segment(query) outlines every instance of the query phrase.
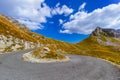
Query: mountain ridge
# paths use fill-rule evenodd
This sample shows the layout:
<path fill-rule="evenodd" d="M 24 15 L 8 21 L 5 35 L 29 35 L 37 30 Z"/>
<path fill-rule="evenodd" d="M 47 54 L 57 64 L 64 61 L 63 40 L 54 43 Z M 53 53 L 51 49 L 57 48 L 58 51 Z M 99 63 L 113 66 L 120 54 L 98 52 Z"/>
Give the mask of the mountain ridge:
<path fill-rule="evenodd" d="M 96 57 L 108 60 L 115 63 L 120 64 L 120 43 L 119 36 L 120 34 L 116 34 L 118 35 L 116 38 L 115 34 L 119 32 L 115 32 L 118 30 L 110 29 L 106 29 L 98 27 L 91 33 L 91 34 L 88 38 L 84 40 L 77 44 L 81 49 L 85 49 L 80 51 L 82 52 L 79 54 L 86 55 Z"/>
<path fill-rule="evenodd" d="M 115 38 L 120 38 L 120 29 L 112 29 L 112 28 L 101 28 L 101 27 L 98 27 L 93 31 L 91 35 L 98 36 L 101 34 L 103 35 L 104 34 L 104 36 L 115 37 Z M 105 33 L 105 34 L 104 33 Z"/>
<path fill-rule="evenodd" d="M 1 35 L 0 36 L 0 45 L 3 45 L 3 47 L 0 47 L 0 52 L 10 52 L 20 50 L 22 50 L 37 47 L 39 47 L 39 49 L 34 51 L 31 53 L 34 58 L 36 58 L 41 57 L 41 53 L 44 52 L 51 53 L 48 55 L 47 53 L 45 56 L 53 57 L 54 55 L 54 58 L 59 58 L 57 57 L 61 55 L 57 55 L 57 53 L 62 53 L 77 54 L 87 56 L 91 56 L 100 58 L 108 60 L 117 64 L 120 64 L 120 30 L 111 29 L 107 29 L 99 27 L 98 27 L 93 31 L 89 37 L 80 42 L 76 44 L 72 44 L 61 41 L 60 41 L 45 37 L 41 35 L 30 31 L 26 26 L 22 24 L 18 21 L 13 18 L 2 15 L 0 15 L 0 30 L 1 34 L 5 33 L 7 34 Z M 9 36 L 11 33 L 12 37 L 12 38 L 7 37 L 9 33 Z M 6 28 L 7 30 L 3 29 Z M 22 49 L 17 49 L 18 48 L 20 48 Z M 16 35 L 17 33 L 18 35 L 18 36 Z M 14 49 L 15 48 L 16 48 L 16 50 Z M 47 52 L 46 50 L 47 47 Z M 55 54 L 50 54 L 53 53 Z M 15 47 L 17 46 L 17 48 Z M 55 56 L 56 55 L 58 56 Z"/>

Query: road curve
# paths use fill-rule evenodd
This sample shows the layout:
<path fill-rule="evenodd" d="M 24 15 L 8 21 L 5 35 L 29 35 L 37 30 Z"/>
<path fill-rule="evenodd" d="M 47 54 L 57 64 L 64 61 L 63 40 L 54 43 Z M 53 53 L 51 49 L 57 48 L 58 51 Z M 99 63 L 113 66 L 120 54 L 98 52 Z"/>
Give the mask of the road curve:
<path fill-rule="evenodd" d="M 113 65 L 100 59 L 89 57 L 82 56 L 76 55 L 69 55 L 69 56 L 71 60 L 67 62 L 63 62 L 49 63 L 32 63 L 26 62 L 21 59 L 22 54 L 23 54 L 32 50 L 23 50 L 25 51 L 16 52 L 8 54 L 2 55 L 0 55 L 0 80 L 120 80 L 120 69 Z"/>

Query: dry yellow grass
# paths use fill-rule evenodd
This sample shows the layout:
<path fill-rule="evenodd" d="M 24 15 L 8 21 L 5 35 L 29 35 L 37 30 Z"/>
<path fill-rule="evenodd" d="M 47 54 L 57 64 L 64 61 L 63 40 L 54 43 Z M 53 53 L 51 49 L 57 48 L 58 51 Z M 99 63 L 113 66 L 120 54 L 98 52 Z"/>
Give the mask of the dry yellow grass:
<path fill-rule="evenodd" d="M 91 56 L 105 59 L 111 61 L 115 63 L 120 64 L 120 46 L 115 46 L 117 47 L 111 46 L 104 46 L 99 44 L 96 37 L 92 35 L 86 39 L 81 42 L 77 44 L 72 44 L 56 40 L 54 40 L 50 38 L 45 37 L 41 35 L 30 31 L 28 28 L 24 27 L 19 27 L 19 25 L 17 25 L 18 27 L 13 23 L 9 22 L 9 20 L 8 20 L 2 16 L 0 14 L 0 34 L 2 34 L 8 37 L 10 36 L 8 35 L 11 35 L 15 37 L 15 38 L 19 38 L 24 40 L 32 42 L 37 43 L 38 40 L 40 42 L 42 46 L 46 46 L 50 48 L 52 51 L 56 51 L 57 50 L 63 53 L 76 54 L 88 56 Z M 98 37 L 101 38 L 102 41 L 106 41 L 106 38 L 108 39 L 108 38 L 112 40 L 112 42 L 116 42 L 115 43 L 120 45 L 120 41 L 113 38 L 112 37 L 105 37 L 101 35 L 101 36 Z M 47 57 L 52 57 L 50 56 L 54 57 L 52 55 L 56 56 L 56 54 L 52 54 L 56 52 L 50 52 Z M 37 54 L 41 51 L 37 50 L 34 54 L 35 56 L 39 57 L 39 54 Z"/>
<path fill-rule="evenodd" d="M 55 51 L 51 49 L 49 52 L 43 53 L 44 49 L 43 51 L 43 48 L 40 48 L 30 53 L 34 56 L 32 57 L 35 57 L 39 59 L 48 59 L 46 58 L 51 59 L 57 59 L 61 60 L 62 59 L 66 59 L 66 57 L 64 55 L 56 53 Z"/>
<path fill-rule="evenodd" d="M 14 36 L 14 37 L 22 39 L 28 41 L 32 42 L 36 42 L 38 41 L 31 36 L 25 33 L 21 30 L 19 29 L 14 25 L 6 19 L 0 15 L 0 34 L 2 34 L 9 37 L 9 35 Z"/>
<path fill-rule="evenodd" d="M 116 48 L 120 48 L 120 46 L 104 46 L 100 44 L 97 42 L 97 38 L 94 36 L 90 36 L 90 37 L 86 39 L 79 43 L 78 44 L 80 48 L 80 49 L 84 49 L 82 50 L 81 51 L 79 54 L 87 56 L 91 56 L 101 58 L 115 63 L 120 65 L 120 51 L 116 50 Z"/>

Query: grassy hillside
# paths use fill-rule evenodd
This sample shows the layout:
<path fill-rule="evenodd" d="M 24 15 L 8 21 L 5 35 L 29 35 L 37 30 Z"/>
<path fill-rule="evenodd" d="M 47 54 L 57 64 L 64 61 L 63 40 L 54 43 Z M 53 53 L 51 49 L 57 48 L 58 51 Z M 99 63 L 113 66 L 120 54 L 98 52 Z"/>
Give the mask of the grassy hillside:
<path fill-rule="evenodd" d="M 41 45 L 41 47 L 44 47 L 45 46 L 55 50 L 56 51 L 58 51 L 66 53 L 71 53 L 75 51 L 77 49 L 78 51 L 77 45 L 76 44 L 72 44 L 65 42 L 57 40 L 55 40 L 51 38 L 45 37 L 39 34 L 33 32 L 27 31 L 26 33 L 30 35 L 36 39 L 39 40 L 39 41 Z"/>
<path fill-rule="evenodd" d="M 22 24 L 18 21 L 13 18 L 8 16 L 2 15 L 4 18 L 11 22 L 11 24 L 13 24 L 14 25 L 25 33 L 26 33 L 30 36 L 39 41 L 42 47 L 46 46 L 49 47 L 50 47 L 55 50 L 61 51 L 65 53 L 72 53 L 79 50 L 78 48 L 77 50 L 77 45 L 68 43 L 61 41 L 56 40 L 49 38 L 45 37 L 41 35 L 30 31 L 26 26 Z"/>
<path fill-rule="evenodd" d="M 24 25 L 23 25 L 16 20 L 10 17 L 5 16 L 1 15 L 0 16 L 0 35 L 5 35 L 9 39 L 10 36 L 13 36 L 14 39 L 18 38 L 22 40 L 31 42 L 35 43 L 39 42 L 41 46 L 41 50 L 44 47 L 48 47 L 52 51 L 54 52 L 50 52 L 47 57 L 53 56 L 55 55 L 51 53 L 62 53 L 77 54 L 81 55 L 90 56 L 101 58 L 111 61 L 115 63 L 120 64 L 120 40 L 119 40 L 114 37 L 113 38 L 113 33 L 109 32 L 105 33 L 107 32 L 102 31 L 102 29 L 101 28 L 97 28 L 88 38 L 84 40 L 79 43 L 75 44 L 65 43 L 67 42 L 60 41 L 45 37 L 39 34 L 32 32 Z M 8 50 L 8 52 L 13 50 L 11 50 L 11 47 L 16 45 L 15 44 L 10 44 L 12 45 L 7 46 L 5 50 L 5 51 Z M 40 52 L 40 49 L 39 49 L 33 52 L 34 57 L 35 56 L 38 57 L 41 55 L 37 54 Z M 18 43 L 21 45 L 25 44 L 26 43 L 20 44 L 22 42 Z M 12 42 L 15 43 L 15 41 Z M 30 43 L 29 47 L 31 45 Z M 0 49 L 2 49 L 1 46 Z M 2 41 L 1 43 L 3 44 Z M 5 42 L 4 44 L 6 44 Z M 23 47 L 22 49 L 24 49 Z"/>
<path fill-rule="evenodd" d="M 96 57 L 108 60 L 118 64 L 120 64 L 120 46 L 117 46 L 105 45 L 98 43 L 98 39 L 97 41 L 98 37 L 91 35 L 90 37 L 77 44 L 78 45 L 80 50 L 81 50 L 79 54 L 84 55 Z M 120 41 L 115 39 L 112 37 L 103 37 L 102 35 L 102 38 L 105 42 L 107 38 L 112 40 L 116 43 L 120 45 Z"/>
<path fill-rule="evenodd" d="M 17 27 L 4 17 L 5 16 L 0 15 L 0 46 L 1 44 L 0 49 L 0 53 L 4 53 L 9 52 L 20 50 L 31 48 L 35 46 L 36 46 L 36 45 L 38 41 L 36 39 L 29 35 L 24 32 Z"/>
<path fill-rule="evenodd" d="M 0 34 L 2 34 L 6 36 L 9 36 L 10 35 L 15 37 L 18 38 L 29 41 L 33 42 L 37 42 L 36 38 L 35 40 L 32 36 L 30 36 L 19 29 L 17 27 L 7 20 L 2 16 L 0 14 Z"/>

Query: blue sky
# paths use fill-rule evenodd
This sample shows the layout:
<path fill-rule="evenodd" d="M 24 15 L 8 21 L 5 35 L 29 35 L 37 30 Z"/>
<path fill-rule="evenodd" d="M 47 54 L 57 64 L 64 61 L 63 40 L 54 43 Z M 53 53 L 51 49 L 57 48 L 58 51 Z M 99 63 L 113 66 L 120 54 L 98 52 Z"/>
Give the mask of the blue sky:
<path fill-rule="evenodd" d="M 91 32 L 98 26 L 100 26 L 104 28 L 112 28 L 119 29 L 120 27 L 120 4 L 120 0 L 22 0 L 11 0 L 13 1 L 7 0 L 1 0 L 0 3 L 0 5 L 3 7 L 0 7 L 0 13 L 10 16 L 11 16 L 18 20 L 22 23 L 24 24 L 33 31 L 39 33 L 43 35 L 51 38 L 68 42 L 73 43 L 79 42 L 80 41 L 88 37 Z"/>

